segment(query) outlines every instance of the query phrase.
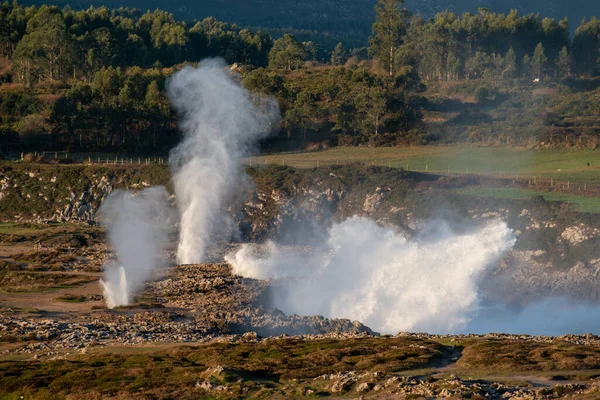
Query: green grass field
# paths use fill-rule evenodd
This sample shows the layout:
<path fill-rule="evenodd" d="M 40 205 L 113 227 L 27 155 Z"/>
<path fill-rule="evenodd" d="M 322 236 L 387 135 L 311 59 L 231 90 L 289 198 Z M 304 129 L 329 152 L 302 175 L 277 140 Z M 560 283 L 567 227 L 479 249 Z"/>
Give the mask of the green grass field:
<path fill-rule="evenodd" d="M 430 146 L 426 147 L 391 147 L 383 148 L 349 147 L 335 148 L 313 152 L 295 152 L 271 154 L 253 158 L 247 162 L 262 164 L 266 163 L 283 164 L 299 168 L 309 168 L 328 165 L 361 162 L 383 166 L 388 166 L 416 171 L 424 171 L 444 173 L 478 173 L 501 176 L 513 176 L 518 175 L 568 181 L 591 184 L 600 184 L 600 150 L 570 150 L 556 149 L 536 151 L 522 148 L 501 147 L 449 146 Z"/>
<path fill-rule="evenodd" d="M 459 189 L 458 193 L 462 195 L 486 197 L 519 200 L 529 199 L 536 196 L 543 196 L 546 201 L 557 201 L 569 203 L 573 209 L 579 212 L 590 213 L 600 213 L 600 199 L 596 197 L 590 197 L 561 193 L 526 189 L 515 187 L 493 187 L 474 186 L 463 189 Z"/>

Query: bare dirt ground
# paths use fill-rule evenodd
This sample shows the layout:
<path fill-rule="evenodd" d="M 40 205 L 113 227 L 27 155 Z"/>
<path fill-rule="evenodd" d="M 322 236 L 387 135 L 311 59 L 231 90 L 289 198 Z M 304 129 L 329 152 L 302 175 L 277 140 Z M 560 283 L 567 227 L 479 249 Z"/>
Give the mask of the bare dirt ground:
<path fill-rule="evenodd" d="M 89 312 L 95 307 L 104 307 L 104 302 L 102 295 L 102 289 L 98 280 L 101 274 L 80 272 L 74 273 L 48 272 L 35 272 L 43 276 L 60 275 L 70 277 L 74 276 L 94 278 L 91 281 L 71 287 L 65 288 L 54 289 L 38 292 L 0 293 L 0 309 L 33 309 L 45 312 L 71 312 L 78 313 Z M 61 299 L 76 298 L 87 297 L 98 299 L 82 302 L 70 302 Z"/>

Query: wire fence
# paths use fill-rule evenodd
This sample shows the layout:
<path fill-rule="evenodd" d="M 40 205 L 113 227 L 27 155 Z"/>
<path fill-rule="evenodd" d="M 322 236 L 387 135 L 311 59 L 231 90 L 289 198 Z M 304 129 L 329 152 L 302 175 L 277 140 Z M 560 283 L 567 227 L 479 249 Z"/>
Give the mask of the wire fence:
<path fill-rule="evenodd" d="M 514 184 L 520 186 L 542 191 L 555 191 L 577 193 L 586 196 L 600 196 L 600 185 L 596 182 L 586 182 L 581 179 L 562 179 L 557 177 L 501 171 L 497 171 L 473 168 L 465 166 L 449 165 L 445 169 L 434 168 L 420 160 L 411 163 L 411 160 L 399 161 L 380 160 L 364 161 L 358 161 L 353 159 L 343 160 L 325 160 L 295 157 L 275 156 L 250 157 L 243 160 L 244 164 L 251 167 L 257 167 L 273 165 L 289 166 L 299 168 L 319 168 L 340 165 L 357 164 L 401 169 L 407 171 L 426 173 L 449 176 L 477 176 L 497 180 L 504 184 Z M 49 151 L 29 153 L 13 151 L 3 153 L 5 159 L 13 161 L 24 160 L 32 156 L 60 163 L 65 162 L 79 164 L 118 165 L 163 165 L 168 164 L 168 157 L 155 156 L 149 157 L 143 157 L 136 155 L 120 155 L 112 153 L 53 151 Z"/>
<path fill-rule="evenodd" d="M 113 153 L 86 153 L 62 151 L 45 151 L 43 152 L 35 152 L 31 153 L 21 152 L 4 152 L 3 155 L 6 160 L 14 161 L 25 160 L 30 157 L 46 159 L 50 161 L 61 163 L 63 162 L 86 164 L 121 165 L 144 165 L 157 164 L 162 165 L 168 163 L 168 158 L 156 156 L 150 157 L 143 157 L 136 155 L 116 155 Z"/>
<path fill-rule="evenodd" d="M 406 171 L 457 177 L 464 176 L 480 177 L 493 180 L 504 185 L 512 184 L 538 191 L 551 191 L 575 193 L 592 197 L 600 196 L 600 182 L 587 182 L 582 178 L 572 179 L 565 178 L 558 176 L 553 176 L 549 173 L 543 174 L 527 174 L 508 171 L 472 168 L 467 166 L 449 165 L 445 168 L 430 168 L 430 165 L 422 160 L 393 161 L 379 160 L 366 161 L 346 160 L 338 160 L 334 161 L 328 160 L 300 159 L 296 157 L 291 158 L 269 156 L 248 159 L 246 164 L 251 166 L 272 165 L 279 165 L 300 168 L 312 168 L 327 167 L 338 165 L 360 164 L 364 165 L 402 169 Z"/>

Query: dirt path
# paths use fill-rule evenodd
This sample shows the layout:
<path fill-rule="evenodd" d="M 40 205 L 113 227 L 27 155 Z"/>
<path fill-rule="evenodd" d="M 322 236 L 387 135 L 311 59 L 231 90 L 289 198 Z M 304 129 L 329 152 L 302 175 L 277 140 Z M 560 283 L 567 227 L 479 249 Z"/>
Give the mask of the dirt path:
<path fill-rule="evenodd" d="M 33 274 L 44 275 L 52 275 L 73 276 L 81 276 L 96 277 L 100 278 L 103 274 L 99 272 L 74 271 L 36 271 L 23 270 L 19 271 L 10 271 L 16 273 Z"/>
<path fill-rule="evenodd" d="M 90 312 L 94 306 L 104 306 L 104 301 L 68 302 L 58 300 L 59 297 L 63 297 L 69 295 L 75 297 L 94 295 L 102 295 L 102 289 L 98 280 L 75 286 L 75 287 L 44 291 L 45 292 L 3 293 L 0 294 L 0 308 L 11 309 L 36 309 L 41 311 L 54 312 Z M 79 273 L 88 276 L 94 276 L 96 275 L 85 273 Z"/>

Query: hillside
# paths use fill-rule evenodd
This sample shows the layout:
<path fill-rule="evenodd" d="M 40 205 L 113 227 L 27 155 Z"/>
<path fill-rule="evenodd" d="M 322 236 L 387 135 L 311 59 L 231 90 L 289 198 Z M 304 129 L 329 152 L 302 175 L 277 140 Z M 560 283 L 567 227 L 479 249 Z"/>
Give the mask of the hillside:
<path fill-rule="evenodd" d="M 54 0 L 50 2 L 43 0 L 26 0 L 22 4 L 45 4 L 52 3 L 60 6 L 69 5 L 74 8 L 87 8 L 92 5 L 96 7 L 105 5 L 111 8 L 134 7 L 144 10 L 162 9 L 173 13 L 179 18 L 190 20 L 212 16 L 218 19 L 244 26 L 267 28 L 274 34 L 290 31 L 305 39 L 317 40 L 322 44 L 329 46 L 337 41 L 344 41 L 348 47 L 366 46 L 374 18 L 374 8 L 375 0 L 352 0 L 308 1 L 300 2 L 267 0 L 243 1 L 232 1 L 222 0 L 191 2 L 180 0 L 169 1 L 157 0 L 144 1 L 136 0 L 102 0 L 98 1 L 82 0 Z M 434 0 L 406 0 L 405 7 L 415 14 L 419 13 L 429 17 L 440 11 L 449 10 L 459 14 L 466 12 L 476 13 L 479 7 L 488 8 L 495 12 L 506 12 L 516 8 L 522 13 L 539 13 L 543 17 L 549 17 L 557 19 L 569 18 L 573 31 L 582 18 L 600 14 L 600 3 L 592 0 L 576 0 L 572 1 L 560 0 L 454 0 L 450 1 Z M 315 30 L 321 34 L 315 36 Z"/>

